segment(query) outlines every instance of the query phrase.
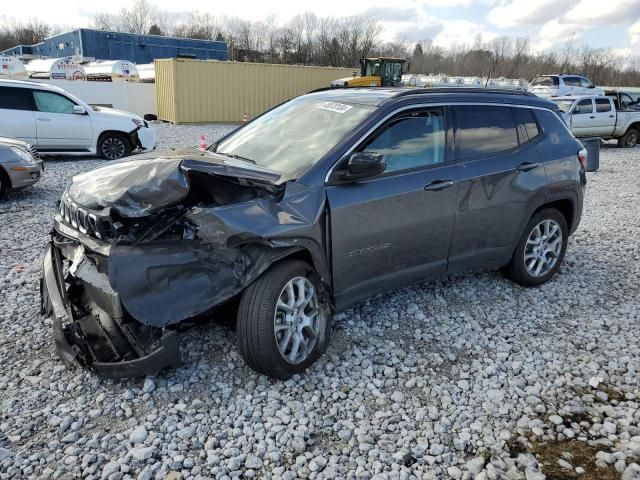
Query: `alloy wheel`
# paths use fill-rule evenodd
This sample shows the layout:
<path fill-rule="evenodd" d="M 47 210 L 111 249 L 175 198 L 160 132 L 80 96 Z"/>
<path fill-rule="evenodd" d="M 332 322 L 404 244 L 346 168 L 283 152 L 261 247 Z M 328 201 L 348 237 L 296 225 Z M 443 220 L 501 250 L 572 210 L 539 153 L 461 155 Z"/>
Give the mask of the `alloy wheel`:
<path fill-rule="evenodd" d="M 528 236 L 524 251 L 524 257 L 525 267 L 528 273 L 535 277 L 542 277 L 546 275 L 553 269 L 557 262 L 562 248 L 563 238 L 561 227 L 556 221 L 549 219 L 545 219 L 536 225 Z"/>
<path fill-rule="evenodd" d="M 102 144 L 102 152 L 106 158 L 110 160 L 114 160 L 119 159 L 123 157 L 126 149 L 124 142 L 120 138 L 114 137 L 108 137 Z"/>
<path fill-rule="evenodd" d="M 309 279 L 305 277 L 299 276 L 288 281 L 283 288 L 278 298 L 274 316 L 274 331 L 277 347 L 283 359 L 290 364 L 299 364 L 305 361 L 311 354 L 318 341 L 320 322 L 322 314 L 316 289 Z"/>
<path fill-rule="evenodd" d="M 638 137 L 637 133 L 631 133 L 627 136 L 626 141 L 626 145 L 624 145 L 628 148 L 632 148 L 636 146 L 638 142 Z"/>

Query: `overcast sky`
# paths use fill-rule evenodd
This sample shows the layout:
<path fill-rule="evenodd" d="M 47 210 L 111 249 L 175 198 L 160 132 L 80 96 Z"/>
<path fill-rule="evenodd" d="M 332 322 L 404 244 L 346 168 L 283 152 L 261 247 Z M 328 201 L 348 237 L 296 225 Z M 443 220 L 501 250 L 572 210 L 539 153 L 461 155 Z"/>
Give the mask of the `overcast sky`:
<path fill-rule="evenodd" d="M 170 12 L 182 12 L 196 9 L 216 15 L 234 15 L 253 20 L 261 19 L 275 13 L 282 23 L 292 16 L 307 10 L 322 16 L 327 15 L 339 16 L 366 13 L 374 14 L 382 23 L 385 29 L 384 38 L 390 40 L 400 34 L 410 41 L 431 38 L 439 45 L 448 46 L 455 42 L 470 43 L 479 32 L 485 40 L 502 35 L 527 35 L 533 39 L 535 48 L 541 50 L 563 44 L 572 33 L 579 42 L 584 42 L 596 47 L 609 47 L 634 55 L 640 53 L 640 0 L 393 0 L 323 0 L 313 1 L 273 0 L 254 0 L 213 2 L 206 0 L 149 0 L 152 5 Z M 36 16 L 51 23 L 73 26 L 88 26 L 95 10 L 115 12 L 133 2 L 125 0 L 112 0 L 100 2 L 89 0 L 28 0 L 20 2 L 4 0 L 0 15 L 19 19 Z"/>

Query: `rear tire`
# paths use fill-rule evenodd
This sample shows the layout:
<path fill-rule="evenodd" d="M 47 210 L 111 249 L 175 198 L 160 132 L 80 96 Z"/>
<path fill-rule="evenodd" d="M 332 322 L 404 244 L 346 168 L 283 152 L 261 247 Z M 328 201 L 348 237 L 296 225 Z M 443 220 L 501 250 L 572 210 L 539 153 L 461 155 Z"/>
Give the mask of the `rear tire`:
<path fill-rule="evenodd" d="M 565 254 L 568 237 L 568 226 L 565 218 L 557 209 L 547 208 L 534 214 L 523 231 L 510 262 L 503 270 L 506 277 L 523 286 L 533 286 L 542 284 L 550 280 L 559 268 Z"/>
<path fill-rule="evenodd" d="M 2 168 L 0 168 L 0 202 L 4 197 L 9 188 L 10 184 L 9 178 Z"/>
<path fill-rule="evenodd" d="M 637 146 L 639 138 L 639 132 L 633 128 L 629 128 L 622 137 L 618 138 L 618 147 L 625 148 L 633 148 Z"/>
<path fill-rule="evenodd" d="M 132 147 L 128 138 L 124 135 L 119 133 L 114 132 L 104 134 L 100 139 L 98 143 L 98 153 L 100 157 L 106 160 L 118 160 L 130 155 L 132 150 Z"/>
<path fill-rule="evenodd" d="M 287 260 L 273 266 L 243 292 L 238 309 L 237 334 L 239 349 L 247 364 L 256 371 L 277 379 L 285 380 L 296 374 L 301 373 L 318 359 L 326 349 L 330 338 L 331 318 L 329 309 L 321 303 L 321 283 L 313 270 L 307 263 L 297 260 Z"/>

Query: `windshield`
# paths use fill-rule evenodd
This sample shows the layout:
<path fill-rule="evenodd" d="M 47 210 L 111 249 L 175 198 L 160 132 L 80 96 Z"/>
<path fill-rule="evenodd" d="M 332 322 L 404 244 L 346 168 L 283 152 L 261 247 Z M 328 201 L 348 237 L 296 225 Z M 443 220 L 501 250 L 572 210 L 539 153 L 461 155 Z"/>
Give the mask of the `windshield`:
<path fill-rule="evenodd" d="M 382 74 L 381 68 L 382 66 L 382 62 L 378 60 L 379 61 L 371 61 L 367 60 L 366 63 L 365 76 L 381 76 Z"/>
<path fill-rule="evenodd" d="M 550 86 L 550 87 L 559 85 L 559 82 L 558 77 L 552 76 L 538 76 L 540 77 L 535 77 L 531 82 L 531 86 Z"/>
<path fill-rule="evenodd" d="M 220 142 L 216 148 L 216 152 L 250 162 L 281 174 L 285 178 L 291 178 L 315 164 L 351 130 L 373 111 L 375 107 L 340 103 L 318 99 L 313 96 L 302 96 L 288 102 L 258 118 Z"/>
<path fill-rule="evenodd" d="M 575 102 L 575 100 L 552 100 L 555 102 L 559 109 L 561 111 L 564 113 L 569 112 L 571 108 Z"/>

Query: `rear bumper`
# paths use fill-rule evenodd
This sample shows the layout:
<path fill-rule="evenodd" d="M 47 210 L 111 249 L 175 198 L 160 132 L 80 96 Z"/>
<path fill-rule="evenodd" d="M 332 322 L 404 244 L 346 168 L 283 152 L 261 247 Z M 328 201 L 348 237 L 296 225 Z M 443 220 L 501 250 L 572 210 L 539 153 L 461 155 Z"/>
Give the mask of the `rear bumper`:
<path fill-rule="evenodd" d="M 134 320 L 124 321 L 113 318 L 93 304 L 100 314 L 88 314 L 83 316 L 78 313 L 84 306 L 73 305 L 67 292 L 67 284 L 62 275 L 63 268 L 61 250 L 51 241 L 48 245 L 44 260 L 41 284 L 41 297 L 42 313 L 51 318 L 53 326 L 53 335 L 57 352 L 64 365 L 70 369 L 79 364 L 92 370 L 103 377 L 118 378 L 143 376 L 170 367 L 176 367 L 182 365 L 176 331 L 155 328 L 137 329 Z M 92 296 L 92 286 L 88 284 L 84 298 Z"/>

